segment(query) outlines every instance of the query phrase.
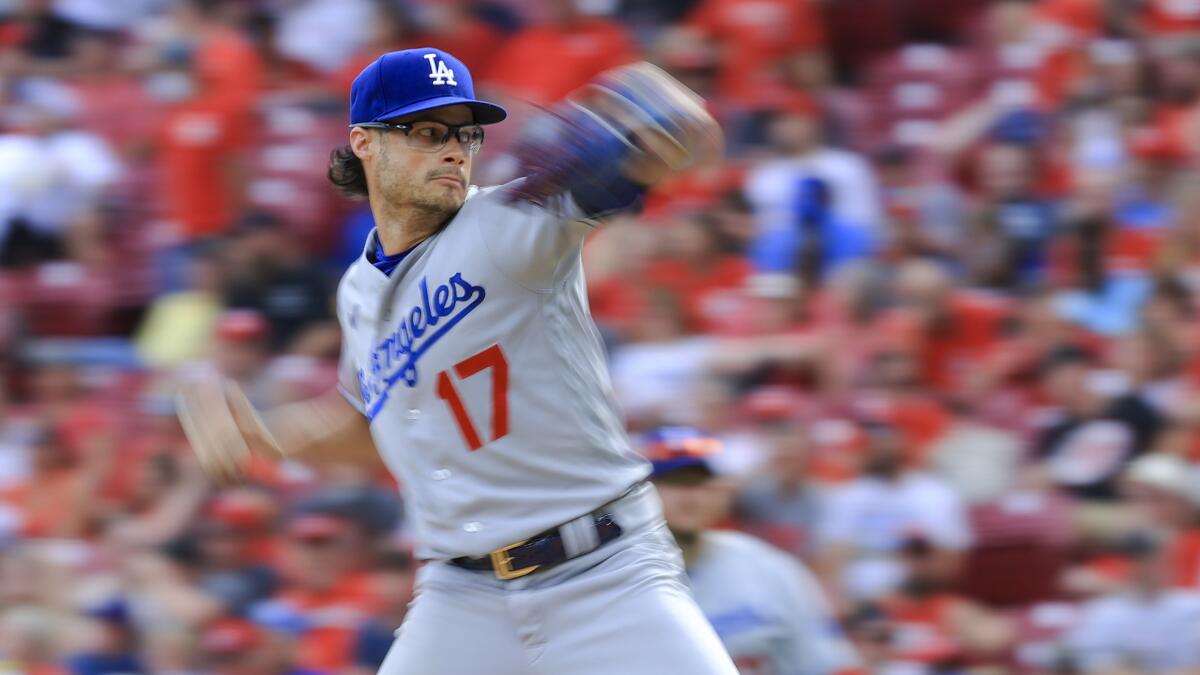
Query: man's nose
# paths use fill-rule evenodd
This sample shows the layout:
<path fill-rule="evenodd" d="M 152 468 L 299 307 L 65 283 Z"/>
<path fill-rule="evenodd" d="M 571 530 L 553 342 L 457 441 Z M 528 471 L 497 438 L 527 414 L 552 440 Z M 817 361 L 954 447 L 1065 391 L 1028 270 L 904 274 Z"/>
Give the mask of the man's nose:
<path fill-rule="evenodd" d="M 448 163 L 464 164 L 467 154 L 467 149 L 457 139 L 451 138 L 447 143 L 443 160 Z"/>

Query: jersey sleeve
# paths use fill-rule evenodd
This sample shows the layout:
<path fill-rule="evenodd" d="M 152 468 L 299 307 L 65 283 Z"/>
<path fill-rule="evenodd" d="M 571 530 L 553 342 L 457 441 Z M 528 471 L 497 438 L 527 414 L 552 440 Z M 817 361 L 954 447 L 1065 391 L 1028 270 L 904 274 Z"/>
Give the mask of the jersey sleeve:
<path fill-rule="evenodd" d="M 779 593 L 780 607 L 785 616 L 791 639 L 786 643 L 792 652 L 782 660 L 797 673 L 807 675 L 828 675 L 858 668 L 861 664 L 853 647 L 843 632 L 819 583 L 807 569 L 797 562 L 780 555 L 775 557 L 781 568 L 776 578 L 780 581 Z"/>
<path fill-rule="evenodd" d="M 641 189 L 631 185 L 618 185 L 611 191 L 581 191 L 577 194 L 564 194 L 553 197 L 540 204 L 523 201 L 510 202 L 503 187 L 494 189 L 481 197 L 481 203 L 471 214 L 478 228 L 492 262 L 514 281 L 530 290 L 541 292 L 550 291 L 577 259 L 584 237 L 603 218 L 615 212 L 635 208 L 642 194 Z"/>
<path fill-rule="evenodd" d="M 358 412 L 366 416 L 367 406 L 364 396 L 363 387 L 358 374 L 358 366 L 351 347 L 351 337 L 353 333 L 356 298 L 353 281 L 356 267 L 359 263 L 355 262 L 349 267 L 337 285 L 336 296 L 336 316 L 342 335 L 337 375 L 337 390 Z"/>

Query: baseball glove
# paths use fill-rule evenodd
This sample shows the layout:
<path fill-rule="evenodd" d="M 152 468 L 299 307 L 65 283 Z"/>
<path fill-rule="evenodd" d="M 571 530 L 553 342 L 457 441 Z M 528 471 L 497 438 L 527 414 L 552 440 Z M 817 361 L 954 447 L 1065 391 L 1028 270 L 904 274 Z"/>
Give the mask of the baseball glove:
<path fill-rule="evenodd" d="M 719 157 L 723 146 L 720 128 L 705 109 L 703 99 L 658 67 L 642 62 L 607 71 L 531 122 L 514 151 L 523 181 L 513 190 L 516 197 L 539 203 L 551 196 L 581 190 L 603 190 L 617 175 L 643 185 L 651 185 L 667 175 Z"/>

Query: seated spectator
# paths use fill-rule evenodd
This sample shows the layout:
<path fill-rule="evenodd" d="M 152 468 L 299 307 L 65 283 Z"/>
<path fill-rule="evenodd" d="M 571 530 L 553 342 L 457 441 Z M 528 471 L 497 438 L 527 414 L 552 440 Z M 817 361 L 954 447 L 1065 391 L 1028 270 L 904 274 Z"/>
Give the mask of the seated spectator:
<path fill-rule="evenodd" d="M 206 352 L 221 310 L 222 264 L 217 251 L 212 247 L 198 250 L 188 263 L 190 283 L 185 289 L 157 297 L 151 305 L 138 331 L 136 339 L 138 352 L 144 362 L 154 367 L 175 366 L 207 356 Z"/>
<path fill-rule="evenodd" d="M 684 323 L 683 309 L 675 295 L 667 289 L 650 290 L 650 296 L 629 337 L 630 341 L 614 348 L 610 366 L 613 383 L 617 396 L 633 425 L 690 422 L 686 418 L 689 405 L 688 393 L 703 378 L 718 342 L 710 336 L 687 334 Z"/>
<path fill-rule="evenodd" d="M 236 494 L 218 496 L 208 506 L 203 519 L 199 520 L 193 533 L 194 559 L 189 563 L 195 588 L 217 602 L 221 615 L 244 616 L 252 605 L 273 595 L 278 585 L 278 574 L 262 557 L 261 545 L 267 522 L 248 505 L 239 507 Z"/>
<path fill-rule="evenodd" d="M 263 535 L 264 529 L 254 519 L 227 506 L 225 499 L 217 498 L 204 512 L 204 518 L 193 520 L 185 533 L 159 549 L 131 547 L 122 548 L 117 567 L 137 605 L 145 615 L 162 621 L 165 627 L 178 626 L 196 628 L 222 617 L 246 612 L 249 604 L 267 596 L 276 588 L 277 571 L 266 565 L 264 546 L 270 543 Z"/>
<path fill-rule="evenodd" d="M 797 207 L 806 204 L 800 197 L 805 177 L 822 179 L 828 187 L 830 217 L 843 226 L 863 228 L 870 236 L 880 231 L 884 222 L 878 186 L 870 166 L 863 157 L 851 151 L 834 147 L 827 140 L 815 101 L 801 95 L 790 95 L 769 103 L 766 141 L 771 158 L 755 165 L 746 173 L 744 190 L 757 215 L 760 235 L 776 230 L 792 228 L 799 221 Z"/>
<path fill-rule="evenodd" d="M 1163 330 L 1148 326 L 1113 344 L 1113 363 L 1128 380 L 1127 396 L 1132 396 L 1142 401 L 1161 417 L 1172 417 L 1182 405 L 1187 392 L 1187 387 L 1184 354 Z"/>
<path fill-rule="evenodd" d="M 951 570 L 971 542 L 972 536 L 962 500 L 946 483 L 933 476 L 904 466 L 906 451 L 899 429 L 884 424 L 870 423 L 865 426 L 868 439 L 860 477 L 830 490 L 823 503 L 817 529 L 820 546 L 821 569 L 831 589 L 841 597 L 865 600 L 880 597 L 894 589 L 903 579 L 903 569 L 896 557 L 906 539 L 918 532 Z"/>
<path fill-rule="evenodd" d="M 918 260 L 904 263 L 897 269 L 893 287 L 896 309 L 881 315 L 875 331 L 890 340 L 912 341 L 918 351 L 922 384 L 937 391 L 954 392 L 965 386 L 975 364 L 983 359 L 997 346 L 1010 311 L 1009 300 L 998 294 L 956 288 L 944 268 L 930 261 Z"/>
<path fill-rule="evenodd" d="M 767 387 L 750 394 L 745 401 L 745 411 L 765 438 L 767 455 L 765 464 L 749 478 L 736 497 L 736 512 L 742 528 L 793 554 L 807 556 L 813 552 L 813 537 L 824 487 L 819 484 L 820 476 L 810 475 L 814 461 L 811 450 L 816 426 L 803 396 L 786 387 Z"/>
<path fill-rule="evenodd" d="M 24 57 L 38 61 L 61 62 L 67 61 L 70 55 L 73 40 L 83 27 L 66 17 L 51 3 L 33 3 L 20 7 L 23 11 L 14 13 L 23 25 L 24 30 L 19 33 L 20 38 L 16 41 L 20 52 Z"/>
<path fill-rule="evenodd" d="M 1165 278 L 1158 281 L 1142 309 L 1142 320 L 1145 329 L 1159 336 L 1171 346 L 1171 351 L 1182 356 L 1188 361 L 1184 368 L 1187 379 L 1191 381 L 1196 370 L 1196 337 L 1197 325 L 1193 319 L 1195 310 L 1193 294 L 1188 285 L 1174 278 Z"/>
<path fill-rule="evenodd" d="M 1193 125 L 1195 106 L 1200 95 L 1200 71 L 1196 63 L 1196 47 L 1193 40 L 1185 39 L 1165 39 L 1157 43 L 1154 54 L 1144 61 L 1151 67 L 1160 93 L 1150 101 L 1148 115 L 1150 122 L 1176 147 L 1190 157 L 1194 157 L 1198 149 L 1200 140 Z M 1154 0 L 1158 4 L 1168 4 L 1174 0 Z"/>
<path fill-rule="evenodd" d="M 881 189 L 881 198 L 888 216 L 891 234 L 889 247 L 894 256 L 901 260 L 911 256 L 932 256 L 942 258 L 954 258 L 960 251 L 959 246 L 964 243 L 966 218 L 966 203 L 958 189 L 948 182 L 930 180 L 920 173 L 919 159 L 912 149 L 900 145 L 884 148 L 876 157 L 877 172 Z"/>
<path fill-rule="evenodd" d="M 1157 235 L 1146 230 L 1118 229 L 1109 210 L 1109 206 L 1086 205 L 1072 216 L 1065 234 L 1052 249 L 1055 281 L 1061 288 L 1055 297 L 1059 313 L 1066 319 L 1100 335 L 1117 336 L 1129 333 L 1136 325 L 1139 311 L 1152 290 L 1152 283 L 1146 274 L 1152 264 L 1157 246 Z"/>
<path fill-rule="evenodd" d="M 94 508 L 96 493 L 104 468 L 96 460 L 96 455 L 89 458 L 80 457 L 69 448 L 62 434 L 43 426 L 31 450 L 32 470 L 25 480 L 16 483 L 0 491 L 0 504 L 5 504 L 17 514 L 21 537 L 36 538 L 80 538 L 89 534 L 97 514 Z"/>
<path fill-rule="evenodd" d="M 799 179 L 800 184 L 796 191 L 795 217 L 791 227 L 762 232 L 753 244 L 751 254 L 755 268 L 761 272 L 795 272 L 810 288 L 818 288 L 826 277 L 836 272 L 840 266 L 870 257 L 877 247 L 869 231 L 861 227 L 837 220 L 831 208 L 832 202 L 829 183 L 819 178 L 805 177 Z"/>
<path fill-rule="evenodd" d="M 830 277 L 824 287 L 809 297 L 810 314 L 815 330 L 830 344 L 838 345 L 836 349 L 829 349 L 822 358 L 831 362 L 827 394 L 837 398 L 869 376 L 870 355 L 880 348 L 882 335 L 887 342 L 895 338 L 898 345 L 907 343 L 907 335 L 895 334 L 880 328 L 879 322 L 888 304 L 892 304 L 890 270 L 882 265 L 865 261 L 858 263 L 845 265 Z"/>
<path fill-rule="evenodd" d="M 1186 672 L 1200 667 L 1200 598 L 1190 590 L 1171 589 L 1168 584 L 1167 562 L 1161 541 L 1153 534 L 1140 532 L 1128 536 L 1122 543 L 1121 551 L 1132 567 L 1131 577 L 1120 590 L 1090 603 L 1084 608 L 1079 624 L 1071 631 L 1070 642 L 1074 659 L 1083 673 L 1107 673 L 1132 672 L 1149 674 Z"/>
<path fill-rule="evenodd" d="M 8 109 L 6 134 L 0 135 L 0 267 L 18 267 L 67 256 L 73 250 L 72 239 L 81 236 L 78 230 L 91 226 L 103 204 L 104 195 L 121 177 L 123 169 L 115 152 L 104 138 L 81 129 L 75 119 L 81 112 L 77 98 L 65 87 L 50 81 L 28 81 L 23 91 Z"/>
<path fill-rule="evenodd" d="M 956 669 L 966 663 L 1001 656 L 1012 644 L 1016 636 L 1015 627 L 1005 618 L 953 591 L 954 569 L 929 541 L 918 535 L 907 539 L 902 545 L 903 580 L 898 589 L 877 602 L 892 636 L 887 646 L 891 663 L 923 667 L 935 672 L 945 669 Z"/>
<path fill-rule="evenodd" d="M 226 310 L 218 319 L 211 341 L 213 350 L 210 366 L 222 375 L 238 382 L 246 389 L 247 395 L 252 401 L 272 401 L 274 394 L 268 371 L 270 352 L 268 347 L 269 329 L 265 318 L 257 310 L 241 309 Z"/>
<path fill-rule="evenodd" d="M 1142 456 L 1130 464 L 1121 492 L 1128 500 L 1131 509 L 1135 511 L 1142 526 L 1155 529 L 1162 537 L 1169 568 L 1169 584 L 1175 588 L 1194 589 L 1200 584 L 1200 525 L 1197 521 L 1197 512 L 1200 501 L 1196 469 L 1179 456 L 1162 451 L 1157 451 Z"/>
<path fill-rule="evenodd" d="M 129 67 L 135 47 L 130 44 L 128 28 L 123 30 L 94 27 L 76 33 L 73 39 L 71 64 L 58 73 L 59 80 L 78 97 L 82 112 L 78 121 L 81 128 L 105 138 L 136 172 L 151 135 L 158 126 L 162 110 L 151 98 L 149 90 L 137 69 Z M 128 5 L 129 11 L 138 11 Z"/>
<path fill-rule="evenodd" d="M 1036 455 L 1044 465 L 1042 469 L 1051 483 L 1067 493 L 1083 499 L 1109 501 L 1116 499 L 1117 481 L 1130 460 L 1148 450 L 1161 426 L 1160 416 L 1136 394 L 1114 398 L 1099 391 L 1093 378 L 1094 362 L 1087 352 L 1075 347 L 1063 347 L 1047 357 L 1042 366 L 1040 378 L 1047 400 L 1057 408 L 1055 417 L 1042 429 L 1036 444 Z"/>
<path fill-rule="evenodd" d="M 300 353 L 315 356 L 336 355 L 339 334 L 332 313 L 332 288 L 321 265 L 309 258 L 277 218 L 263 213 L 251 213 L 242 221 L 229 249 L 229 262 L 232 270 L 226 289 L 226 300 L 229 307 L 257 310 L 268 321 L 270 330 L 268 346 L 271 350 Z"/>
<path fill-rule="evenodd" d="M 352 525 L 342 517 L 313 513 L 293 517 L 287 525 L 288 544 L 285 550 L 286 580 L 283 590 L 270 602 L 278 602 L 304 617 L 306 628 L 298 644 L 297 663 L 301 667 L 331 672 L 337 672 L 353 666 L 355 641 L 359 630 L 368 620 L 375 605 L 366 576 L 362 574 L 362 561 L 355 548 L 347 545 L 352 534 Z"/>
<path fill-rule="evenodd" d="M 943 437 L 950 425 L 950 415 L 944 406 L 920 384 L 921 366 L 914 350 L 898 344 L 884 344 L 869 361 L 869 374 L 863 382 L 858 383 L 857 390 L 849 406 L 857 410 L 860 416 L 883 420 L 895 426 L 904 436 L 904 444 L 908 451 L 905 461 L 908 466 L 927 469 L 930 446 Z"/>
<path fill-rule="evenodd" d="M 1046 259 L 1049 243 L 1055 234 L 1056 216 L 1053 204 L 1037 193 L 1038 187 L 1034 149 L 1027 144 L 1009 143 L 990 144 L 979 156 L 980 195 L 965 238 L 972 243 L 963 253 L 967 278 L 973 285 L 1002 290 L 1016 290 L 1040 283 L 1046 276 Z"/>
<path fill-rule="evenodd" d="M 33 416 L 14 405 L 9 393 L 3 383 L 4 377 L 0 374 L 0 416 L 5 422 L 0 428 L 0 491 L 26 479 L 31 471 L 32 450 L 43 434 L 43 425 Z"/>
<path fill-rule="evenodd" d="M 105 492 L 106 539 L 120 549 L 164 546 L 184 534 L 190 522 L 197 514 L 210 486 L 208 480 L 194 458 L 175 449 L 151 451 L 139 450 L 124 455 L 120 471 L 110 473 Z M 173 415 L 165 421 L 178 425 Z"/>
<path fill-rule="evenodd" d="M 344 464 L 330 467 L 323 479 L 328 486 L 314 492 L 306 493 L 293 501 L 292 508 L 295 514 L 324 514 L 343 518 L 351 527 L 341 544 L 353 547 L 364 559 L 374 555 L 376 543 L 396 533 L 404 521 L 404 504 L 390 477 L 384 478 L 364 467 Z"/>
<path fill-rule="evenodd" d="M 691 332 L 712 333 L 727 319 L 730 308 L 751 270 L 741 250 L 731 249 L 712 224 L 701 218 L 700 214 L 687 214 L 672 221 L 669 228 L 662 233 L 666 244 L 661 258 L 649 269 L 649 276 L 654 284 L 671 290 L 681 300 L 685 313 L 686 325 Z"/>
<path fill-rule="evenodd" d="M 891 646 L 895 639 L 894 632 L 884 613 L 876 604 L 863 603 L 856 606 L 843 620 L 847 634 L 860 657 L 866 672 L 887 675 L 904 675 L 922 671 L 902 663 L 893 662 Z"/>
<path fill-rule="evenodd" d="M 1126 183 L 1116 199 L 1114 218 L 1122 229 L 1158 231 L 1172 225 L 1178 217 L 1170 191 L 1175 175 L 1175 165 L 1187 159 L 1186 155 L 1160 130 L 1152 128 L 1133 130 L 1129 143 L 1133 161 L 1128 169 L 1129 175 Z"/>

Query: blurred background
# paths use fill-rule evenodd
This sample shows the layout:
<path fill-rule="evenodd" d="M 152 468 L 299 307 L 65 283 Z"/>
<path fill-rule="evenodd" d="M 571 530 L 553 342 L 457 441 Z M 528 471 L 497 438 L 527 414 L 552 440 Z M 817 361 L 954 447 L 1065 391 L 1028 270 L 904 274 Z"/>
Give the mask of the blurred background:
<path fill-rule="evenodd" d="M 247 485 L 217 491 L 197 469 L 175 420 L 171 396 L 180 378 L 213 369 L 239 381 L 259 407 L 311 396 L 332 386 L 339 341 L 331 292 L 372 226 L 367 206 L 339 198 L 324 179 L 330 148 L 345 142 L 348 84 L 384 50 L 428 45 L 451 51 L 471 67 L 479 93 L 510 106 L 510 122 L 490 129 L 474 182 L 489 185 L 512 177 L 511 144 L 531 114 L 607 68 L 642 58 L 661 65 L 703 95 L 728 134 L 728 159 L 654 190 L 643 213 L 608 223 L 584 249 L 592 308 L 609 348 L 612 376 L 634 437 L 661 424 L 700 424 L 725 441 L 717 462 L 732 498 L 721 524 L 763 537 L 813 568 L 870 673 L 1200 673 L 1200 322 L 1200 1 L 1164 0 L 0 0 L 0 672 L 39 675 L 119 673 L 373 673 L 407 607 L 414 569 L 401 489 L 383 472 L 295 463 L 256 466 Z"/>

